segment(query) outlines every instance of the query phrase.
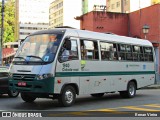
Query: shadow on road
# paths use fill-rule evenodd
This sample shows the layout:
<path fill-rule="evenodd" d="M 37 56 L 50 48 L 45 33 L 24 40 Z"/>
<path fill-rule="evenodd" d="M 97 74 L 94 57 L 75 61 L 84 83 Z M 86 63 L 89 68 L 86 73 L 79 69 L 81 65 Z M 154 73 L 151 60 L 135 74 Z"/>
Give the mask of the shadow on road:
<path fill-rule="evenodd" d="M 136 95 L 136 97 L 134 98 L 123 98 L 118 94 L 120 93 L 116 93 L 114 94 L 107 94 L 100 98 L 96 98 L 91 96 L 84 97 L 76 99 L 76 104 L 75 102 L 74 106 L 89 105 L 97 104 L 101 104 L 105 103 L 106 105 L 106 101 L 109 105 L 109 103 L 113 103 L 113 101 L 116 102 L 116 101 L 119 102 L 124 102 L 129 100 L 130 99 L 136 99 L 144 97 L 146 95 Z"/>
<path fill-rule="evenodd" d="M 48 100 L 44 99 L 39 101 L 38 98 L 35 102 L 31 103 L 27 103 L 23 101 L 22 100 L 15 104 L 10 106 L 8 105 L 9 108 L 17 110 L 47 110 L 59 107 L 58 102 L 57 103 L 52 100 Z"/>
<path fill-rule="evenodd" d="M 5 106 L 9 109 L 7 110 L 30 110 L 28 111 L 33 110 L 61 110 L 59 111 L 67 110 L 67 108 L 65 107 L 60 107 L 57 100 L 47 99 L 38 99 L 38 98 L 32 103 L 27 103 L 23 101 L 20 97 L 16 98 L 11 98 L 16 100 L 13 101 L 15 102 L 10 102 Z M 121 98 L 119 94 L 107 94 L 103 96 L 104 97 L 98 98 L 92 97 L 88 95 L 89 96 L 83 96 L 77 97 L 75 104 L 72 106 L 74 106 L 74 110 L 73 108 L 74 111 L 76 107 L 87 106 L 97 104 L 102 104 L 103 106 L 103 102 L 105 105 L 107 100 L 108 104 L 109 104 L 109 103 L 114 101 L 115 102 L 122 102 L 120 101 L 125 102 L 129 100 L 127 99 Z M 3 99 L 7 99 L 9 102 L 10 98 L 7 96 L 2 96 L 1 98 L 0 96 L 0 100 Z M 138 95 L 134 98 L 131 99 L 136 99 L 144 97 L 144 95 L 140 95 L 142 94 Z"/>

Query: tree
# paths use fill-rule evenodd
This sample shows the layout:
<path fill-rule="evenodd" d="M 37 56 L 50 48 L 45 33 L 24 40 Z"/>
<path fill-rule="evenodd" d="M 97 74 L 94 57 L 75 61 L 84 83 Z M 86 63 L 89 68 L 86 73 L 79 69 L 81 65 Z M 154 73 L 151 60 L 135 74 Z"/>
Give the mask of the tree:
<path fill-rule="evenodd" d="M 4 17 L 4 30 L 3 39 L 3 43 L 10 42 L 11 42 L 15 41 L 14 37 L 15 29 L 15 1 L 13 0 L 9 0 L 5 2 Z M 2 2 L 0 2 L 1 6 L 0 4 L 0 10 L 2 6 Z M 2 22 L 0 19 L 0 25 L 1 27 L 1 22 Z M 0 18 L 2 17 L 0 12 Z"/>

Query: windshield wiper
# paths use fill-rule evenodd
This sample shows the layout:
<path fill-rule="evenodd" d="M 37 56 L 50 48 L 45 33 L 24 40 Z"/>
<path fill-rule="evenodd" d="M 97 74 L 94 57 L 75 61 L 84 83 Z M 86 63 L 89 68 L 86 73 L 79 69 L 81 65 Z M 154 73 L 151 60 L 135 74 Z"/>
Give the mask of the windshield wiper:
<path fill-rule="evenodd" d="M 45 62 L 41 57 L 32 55 L 28 55 L 30 56 L 26 56 L 29 57 L 38 58 L 39 59 L 43 62 Z"/>
<path fill-rule="evenodd" d="M 15 58 L 24 59 L 22 60 L 26 61 L 26 59 L 22 57 L 17 57 L 19 56 L 13 58 Z"/>

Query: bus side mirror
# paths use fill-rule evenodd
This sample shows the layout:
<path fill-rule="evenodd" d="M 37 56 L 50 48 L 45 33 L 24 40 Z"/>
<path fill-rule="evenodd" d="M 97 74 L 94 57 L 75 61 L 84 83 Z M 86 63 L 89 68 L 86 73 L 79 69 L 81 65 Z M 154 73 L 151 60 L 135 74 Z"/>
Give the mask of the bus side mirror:
<path fill-rule="evenodd" d="M 71 50 L 71 41 L 67 38 L 65 41 L 66 47 L 65 45 L 66 50 Z"/>

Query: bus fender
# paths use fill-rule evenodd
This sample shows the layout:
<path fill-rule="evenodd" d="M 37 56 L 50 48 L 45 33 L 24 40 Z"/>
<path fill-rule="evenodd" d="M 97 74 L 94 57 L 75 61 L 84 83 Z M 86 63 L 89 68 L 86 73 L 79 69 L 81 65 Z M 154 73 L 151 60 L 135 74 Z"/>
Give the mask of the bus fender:
<path fill-rule="evenodd" d="M 64 88 L 69 85 L 75 88 L 76 94 L 79 95 L 79 88 L 77 84 L 75 83 L 65 83 L 62 87 L 60 93 L 61 95 L 62 93 Z"/>
<path fill-rule="evenodd" d="M 137 83 L 138 82 L 134 79 L 133 79 L 129 81 L 128 82 L 127 86 L 128 88 L 128 84 L 131 82 L 134 82 L 136 86 L 136 90 L 138 88 Z M 127 88 L 126 87 L 126 89 L 127 89 Z"/>

